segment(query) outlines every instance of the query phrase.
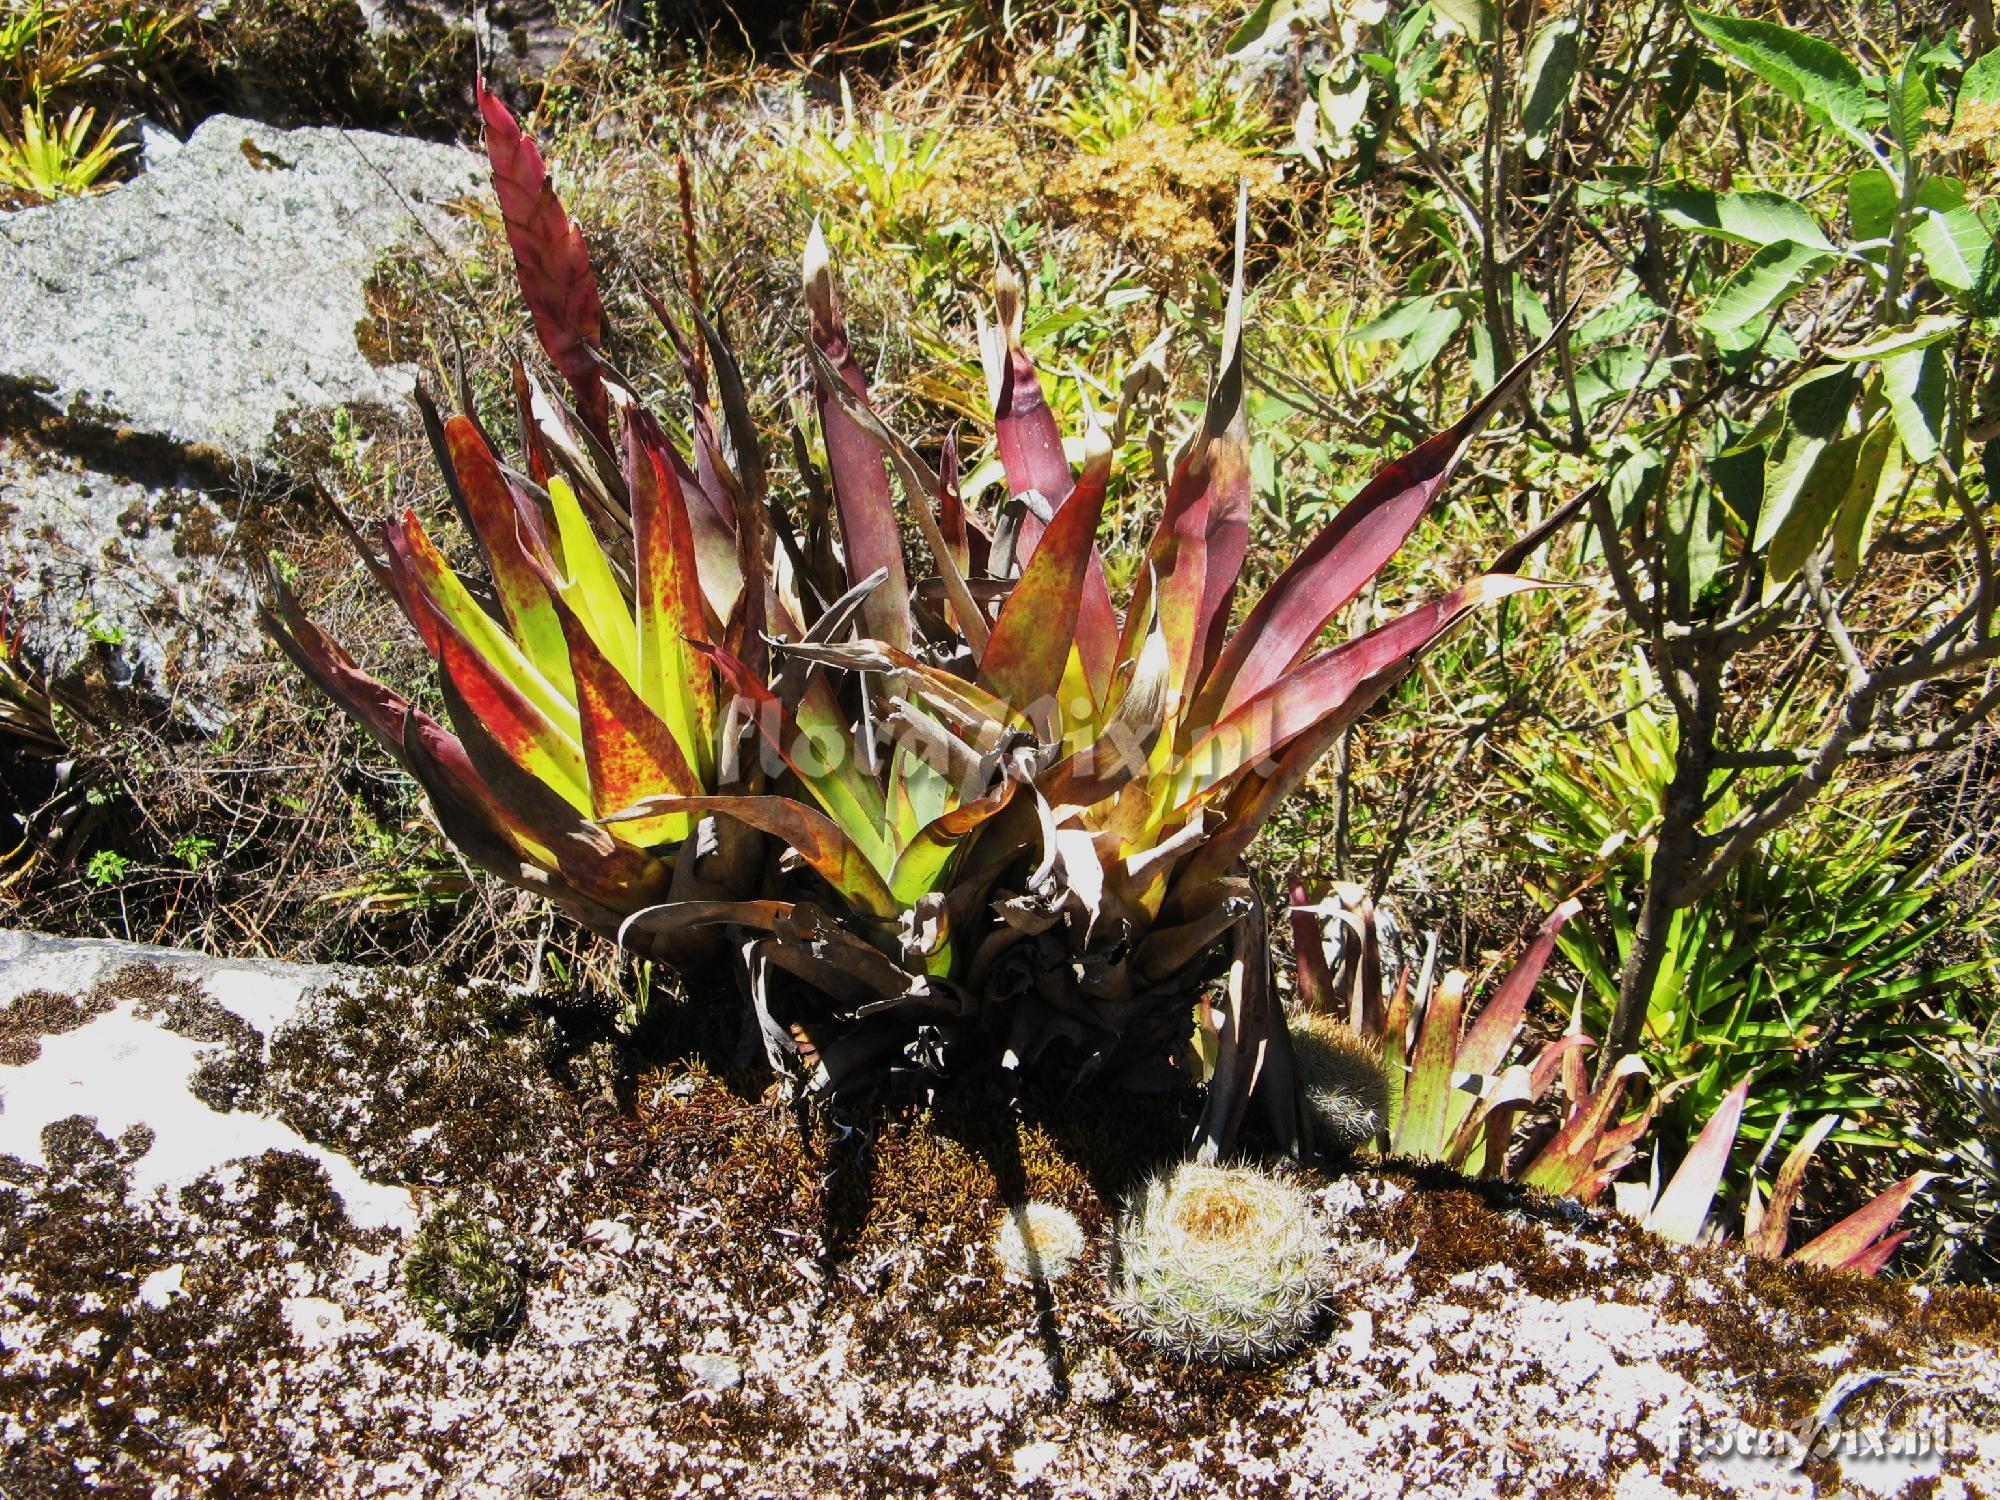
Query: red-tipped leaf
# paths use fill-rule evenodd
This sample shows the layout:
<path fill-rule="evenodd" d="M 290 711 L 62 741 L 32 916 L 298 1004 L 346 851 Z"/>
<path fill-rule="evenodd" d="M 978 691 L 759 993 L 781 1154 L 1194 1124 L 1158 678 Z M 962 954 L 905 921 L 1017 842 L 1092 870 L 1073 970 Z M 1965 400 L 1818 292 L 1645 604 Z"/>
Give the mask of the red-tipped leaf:
<path fill-rule="evenodd" d="M 484 86 L 483 78 L 476 83 L 476 97 L 484 125 L 486 147 L 522 294 L 531 312 L 540 344 L 571 386 L 580 417 L 607 452 L 612 449 L 607 397 L 596 354 L 603 337 L 603 308 L 583 237 L 564 210 L 551 185 L 542 156 L 503 103 Z"/>

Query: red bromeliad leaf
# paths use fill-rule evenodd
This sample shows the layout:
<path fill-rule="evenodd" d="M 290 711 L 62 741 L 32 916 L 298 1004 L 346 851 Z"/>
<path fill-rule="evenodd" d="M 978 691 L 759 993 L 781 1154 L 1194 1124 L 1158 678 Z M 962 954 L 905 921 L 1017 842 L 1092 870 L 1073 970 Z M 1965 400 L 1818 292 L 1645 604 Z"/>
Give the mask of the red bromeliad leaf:
<path fill-rule="evenodd" d="M 1056 419 L 1047 404 L 1039 373 L 1020 342 L 1021 290 L 1018 278 L 1003 260 L 995 269 L 999 324 L 994 335 L 999 342 L 994 395 L 996 447 L 1012 497 L 1032 491 L 1039 493 L 1057 518 L 1076 490 Z M 1079 586 L 1075 642 L 1094 701 L 1102 705 L 1118 658 L 1119 627 L 1094 535 Z M 1036 515 L 1024 511 L 1015 548 L 1015 564 L 1024 571 L 1042 544 L 1046 525 Z"/>
<path fill-rule="evenodd" d="M 259 618 L 265 629 L 299 670 L 399 762 L 403 759 L 403 725 L 412 710 L 407 700 L 359 668 L 352 656 L 305 615 L 282 578 L 272 568 L 267 577 L 267 599 L 259 604 Z"/>
<path fill-rule="evenodd" d="M 650 823 L 658 818 L 705 812 L 719 813 L 781 840 L 834 888 L 870 915 L 893 920 L 899 909 L 888 887 L 863 853 L 831 818 L 790 798 L 772 796 L 665 796 L 648 798 L 600 820 L 612 827 Z"/>
<path fill-rule="evenodd" d="M 1296 994 L 1299 1008 L 1307 1015 L 1336 1014 L 1332 974 L 1326 962 L 1322 918 L 1309 902 L 1309 894 L 1303 882 L 1295 879 L 1291 888 L 1291 921 L 1296 962 Z"/>
<path fill-rule="evenodd" d="M 1790 1261 L 1832 1269 L 1844 1269 L 1872 1275 L 1886 1263 L 1901 1235 L 1885 1241 L 1884 1237 L 1918 1191 L 1936 1174 L 1922 1171 L 1902 1180 L 1789 1256 Z"/>
<path fill-rule="evenodd" d="M 390 577 L 399 601 L 432 654 L 442 660 L 441 634 L 451 633 L 532 706 L 537 714 L 575 745 L 578 737 L 575 704 L 541 674 L 511 638 L 473 598 L 433 544 L 412 511 L 405 510 L 400 523 L 384 526 Z"/>
<path fill-rule="evenodd" d="M 520 502 L 479 431 L 465 416 L 455 415 L 444 423 L 444 435 L 472 524 L 486 556 L 498 599 L 517 643 L 533 666 L 565 696 L 572 696 L 568 658 L 562 631 L 539 569 L 525 553 L 531 544 L 546 558 L 549 549 L 537 515 Z"/>
<path fill-rule="evenodd" d="M 1273 583 L 1223 649 L 1192 711 L 1195 720 L 1224 717 L 1279 679 L 1307 651 L 1325 624 L 1375 577 L 1446 488 L 1471 442 L 1492 415 L 1518 391 L 1535 362 L 1563 332 L 1567 317 L 1458 422 L 1379 471 Z"/>
<path fill-rule="evenodd" d="M 1511 1051 L 1521 1027 L 1528 1001 L 1554 951 L 1559 932 L 1581 909 L 1580 902 L 1573 898 L 1558 905 L 1545 920 L 1468 1031 L 1458 1053 L 1459 1070 L 1483 1075 L 1497 1072 Z"/>
<path fill-rule="evenodd" d="M 695 795 L 705 790 L 700 776 L 692 769 L 671 728 L 633 689 L 620 672 L 606 660 L 580 620 L 566 605 L 557 605 L 573 666 L 592 813 L 600 818 L 649 797 L 665 794 Z M 691 654 L 694 675 L 707 680 L 706 666 Z M 676 829 L 668 837 L 685 837 L 684 830 Z"/>
<path fill-rule="evenodd" d="M 634 686 L 672 730 L 697 777 L 695 786 L 655 787 L 638 795 L 669 789 L 690 795 L 713 773 L 717 708 L 710 669 L 690 643 L 707 635 L 696 551 L 685 494 L 669 457 L 671 445 L 649 415 L 635 406 L 627 418 L 627 486 L 631 497 L 636 565 L 637 679 Z M 610 811 L 639 799 L 634 795 L 603 810 Z"/>
<path fill-rule="evenodd" d="M 581 233 L 569 219 L 550 184 L 541 154 L 500 100 L 485 88 L 483 79 L 476 83 L 477 102 L 484 122 L 487 151 L 518 278 L 543 348 L 571 385 L 582 420 L 607 452 L 612 449 L 607 396 L 596 356 L 603 336 L 603 312 L 596 281 Z"/>
<path fill-rule="evenodd" d="M 1309 731 L 1343 730 L 1407 670 L 1419 654 L 1476 607 L 1540 585 L 1536 580 L 1493 574 L 1475 580 L 1372 631 L 1321 654 L 1286 675 L 1261 694 L 1246 701 L 1189 747 L 1183 763 L 1185 798 L 1205 793 Z"/>
<path fill-rule="evenodd" d="M 1816 1122 L 1787 1157 L 1774 1180 L 1769 1201 L 1755 1227 L 1747 1225 L 1743 1243 L 1748 1253 L 1774 1259 L 1782 1258 L 1789 1234 L 1791 1214 L 1812 1156 L 1839 1122 L 1839 1116 L 1826 1115 Z"/>
<path fill-rule="evenodd" d="M 1647 1072 L 1643 1061 L 1634 1055 L 1621 1059 L 1593 1094 L 1581 1103 L 1520 1174 L 1519 1181 L 1561 1195 L 1587 1199 L 1591 1185 L 1602 1175 L 1604 1134 L 1611 1126 L 1628 1077 Z"/>
<path fill-rule="evenodd" d="M 955 423 L 945 437 L 940 458 L 938 508 L 939 527 L 953 562 L 963 576 L 971 570 L 971 554 L 966 513 L 959 487 L 959 461 L 957 427 Z"/>
<path fill-rule="evenodd" d="M 1466 1033 L 1458 1050 L 1455 1068 L 1462 1073 L 1482 1075 L 1498 1074 L 1519 1035 L 1529 1000 L 1554 951 L 1559 932 L 1580 910 L 1580 902 L 1572 898 L 1558 905 L 1545 920 Z M 1450 1111 L 1454 1128 L 1470 1113 L 1474 1102 L 1469 1100 Z"/>
<path fill-rule="evenodd" d="M 1239 191 L 1235 264 L 1217 375 L 1207 399 L 1201 424 L 1173 466 L 1163 510 L 1148 552 L 1149 576 L 1143 576 L 1127 615 L 1123 651 L 1128 655 L 1135 645 L 1134 622 L 1152 608 L 1167 639 L 1171 663 L 1170 690 L 1183 705 L 1194 702 L 1214 640 L 1226 626 L 1227 606 L 1235 587 L 1247 538 L 1248 477 L 1247 438 L 1242 409 L 1241 325 L 1247 200 Z M 1219 547 L 1211 562 L 1211 535 Z M 1184 714 L 1179 723 L 1198 723 Z"/>
<path fill-rule="evenodd" d="M 816 400 L 850 577 L 861 578 L 886 568 L 887 580 L 862 606 L 869 635 L 906 650 L 914 643 L 910 598 L 886 458 L 874 440 L 840 406 L 815 367 Z M 815 223 L 805 256 L 805 293 L 810 313 L 810 338 L 850 391 L 865 401 L 868 384 L 851 348 L 838 306 L 824 237 Z"/>
<path fill-rule="evenodd" d="M 477 774 L 477 794 L 472 800 L 483 817 L 502 830 L 538 865 L 554 868 L 576 891 L 596 902 L 622 909 L 663 896 L 671 883 L 672 868 L 649 852 L 619 839 L 581 814 L 572 800 L 521 764 L 481 719 L 479 709 L 462 695 L 453 679 L 446 675 L 440 686 L 448 715 L 460 729 L 465 752 Z"/>
<path fill-rule="evenodd" d="M 469 644 L 453 624 L 439 616 L 437 634 L 440 668 L 473 718 L 525 772 L 554 790 L 578 812 L 590 813 L 589 776 L 582 747 L 556 727 L 516 687 Z M 461 737 L 473 733 L 471 725 L 453 718 Z"/>
<path fill-rule="evenodd" d="M 1248 430 L 1243 401 L 1242 335 L 1248 199 L 1246 182 L 1240 183 L 1232 284 L 1225 316 L 1217 379 L 1209 397 L 1204 424 L 1211 434 L 1203 458 L 1205 528 L 1203 542 L 1202 593 L 1195 626 L 1190 684 L 1201 683 L 1220 653 L 1247 549 L 1251 495 Z"/>
<path fill-rule="evenodd" d="M 1750 1084 L 1747 1078 L 1731 1090 L 1716 1109 L 1646 1218 L 1645 1227 L 1665 1238 L 1681 1244 L 1695 1244 L 1707 1219 L 1733 1149 Z"/>
<path fill-rule="evenodd" d="M 1059 510 L 1001 610 L 979 665 L 978 683 L 1019 711 L 1046 704 L 1058 691 L 1078 632 L 1080 602 L 1108 485 L 1111 456 L 1109 440 L 1101 427 L 1093 427 L 1085 470 L 1068 502 Z"/>
<path fill-rule="evenodd" d="M 531 388 L 523 361 L 517 355 L 509 361 L 510 376 L 522 446 L 527 459 L 529 477 L 545 490 L 555 470 L 554 459 L 534 414 Z"/>

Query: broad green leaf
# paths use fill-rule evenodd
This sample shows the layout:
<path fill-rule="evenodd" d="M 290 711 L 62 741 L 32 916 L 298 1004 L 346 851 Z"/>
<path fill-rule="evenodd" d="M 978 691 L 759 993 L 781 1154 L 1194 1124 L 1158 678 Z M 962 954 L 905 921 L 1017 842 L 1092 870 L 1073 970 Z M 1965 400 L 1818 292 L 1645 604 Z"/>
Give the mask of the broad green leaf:
<path fill-rule="evenodd" d="M 1714 489 L 1703 484 L 1689 484 L 1678 487 L 1669 497 L 1665 515 L 1669 566 L 1682 598 L 1690 607 L 1699 602 L 1720 569 L 1725 535 L 1723 508 Z"/>
<path fill-rule="evenodd" d="M 1428 370 L 1462 325 L 1464 316 L 1455 301 L 1442 301 L 1434 306 L 1430 313 L 1407 342 L 1388 373 L 1391 380 L 1399 380 Z"/>
<path fill-rule="evenodd" d="M 1956 123 L 1969 106 L 2000 106 L 2000 47 L 1987 52 L 1966 67 L 1961 80 L 1957 96 L 1954 119 Z"/>
<path fill-rule="evenodd" d="M 1766 585 L 1767 595 L 1796 577 L 1824 539 L 1836 513 L 1854 483 L 1863 442 L 1863 434 L 1841 436 L 1819 447 L 1801 481 L 1792 487 L 1789 507 L 1771 538 L 1767 558 Z"/>
<path fill-rule="evenodd" d="M 1833 524 L 1832 568 L 1836 582 L 1847 583 L 1858 572 L 1874 519 L 1901 488 L 1904 471 L 1892 421 L 1879 421 L 1866 433 L 1856 465 L 1854 478 Z"/>
<path fill-rule="evenodd" d="M 1527 156 L 1538 161 L 1546 150 L 1547 140 L 1570 97 L 1580 59 L 1577 21 L 1566 18 L 1545 24 L 1537 34 L 1529 52 L 1522 85 L 1521 123 Z"/>
<path fill-rule="evenodd" d="M 1249 15 L 1225 43 L 1225 52 L 1232 55 L 1245 51 L 1263 40 L 1274 30 L 1288 28 L 1297 11 L 1296 0 L 1260 0 Z"/>
<path fill-rule="evenodd" d="M 1912 243 L 1922 252 L 1932 277 L 1947 290 L 1961 295 L 1973 292 L 1978 286 L 1987 261 L 1994 253 L 1994 236 L 1976 211 L 1969 207 L 1957 207 L 1941 212 L 1921 213 L 1911 230 Z"/>
<path fill-rule="evenodd" d="M 1884 359 L 1911 351 L 1926 348 L 1956 333 L 1963 319 L 1948 315 L 1931 315 L 1900 326 L 1882 330 L 1861 343 L 1824 350 L 1826 357 L 1843 361 L 1855 362 L 1871 359 Z"/>
<path fill-rule="evenodd" d="M 1611 512 L 1620 530 L 1630 527 L 1657 491 L 1664 468 L 1664 458 L 1657 450 L 1633 446 L 1610 468 L 1607 479 L 1607 498 Z"/>
<path fill-rule="evenodd" d="M 1719 193 L 1697 188 L 1639 190 L 1637 197 L 1675 227 L 1760 248 L 1781 240 L 1828 250 L 1833 247 L 1817 220 L 1798 201 L 1775 192 L 1758 190 Z"/>
<path fill-rule="evenodd" d="M 1765 246 L 1725 281 L 1696 325 L 1712 335 L 1733 331 L 1778 308 L 1833 259 L 1832 252 L 1782 240 Z"/>
<path fill-rule="evenodd" d="M 1451 27 L 1476 42 L 1490 41 L 1496 30 L 1496 6 L 1493 0 L 1432 0 L 1433 13 L 1437 20 Z"/>
<path fill-rule="evenodd" d="M 1940 449 L 1946 414 L 1946 369 L 1942 350 L 1933 346 L 1900 353 L 1882 360 L 1883 389 L 1902 448 L 1913 463 L 1923 464 L 1935 457 Z"/>
<path fill-rule="evenodd" d="M 1759 552 L 1770 545 L 1812 479 L 1822 452 L 1842 433 L 1857 383 L 1853 366 L 1839 365 L 1813 370 L 1793 383 L 1784 394 L 1785 425 L 1768 453 L 1765 464 L 1764 493 L 1752 544 Z"/>
<path fill-rule="evenodd" d="M 1864 78 L 1853 62 L 1834 45 L 1773 22 L 1718 15 L 1691 8 L 1688 15 L 1697 30 L 1721 52 L 1750 71 L 1819 120 L 1864 143 L 1867 139 L 1867 126 L 1872 112 Z"/>
<path fill-rule="evenodd" d="M 1933 71 L 1928 54 L 1919 48 L 1913 48 L 1888 86 L 1888 123 L 1899 152 L 1899 162 L 1906 164 L 1917 151 L 1922 140 L 1934 128 L 1928 116 L 1938 103 L 1932 88 Z"/>
<path fill-rule="evenodd" d="M 1345 338 L 1349 342 L 1403 341 L 1417 333 L 1432 315 L 1442 294 L 1431 294 L 1403 300 L 1393 304 L 1379 315 L 1349 330 Z"/>
<path fill-rule="evenodd" d="M 1888 173 L 1877 167 L 1869 167 L 1855 172 L 1848 177 L 1845 187 L 1848 205 L 1849 231 L 1856 241 L 1886 241 L 1891 235 L 1898 202 L 1898 188 Z"/>

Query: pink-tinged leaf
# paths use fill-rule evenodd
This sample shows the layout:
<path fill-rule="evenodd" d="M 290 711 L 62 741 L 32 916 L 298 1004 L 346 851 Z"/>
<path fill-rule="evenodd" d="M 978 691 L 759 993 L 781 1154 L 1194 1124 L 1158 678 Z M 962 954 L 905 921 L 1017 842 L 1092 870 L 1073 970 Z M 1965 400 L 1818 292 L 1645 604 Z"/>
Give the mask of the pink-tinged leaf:
<path fill-rule="evenodd" d="M 1172 689 L 1181 703 L 1201 704 L 1196 692 L 1205 674 L 1212 639 L 1223 627 L 1214 624 L 1213 610 L 1219 601 L 1225 615 L 1242 559 L 1237 521 L 1248 521 L 1247 437 L 1242 409 L 1241 301 L 1247 202 L 1239 192 L 1236 261 L 1217 376 L 1206 403 L 1202 422 L 1173 466 L 1162 514 L 1148 551 L 1149 574 L 1142 577 L 1126 621 L 1125 650 L 1131 649 L 1133 621 L 1147 607 L 1155 608 L 1169 645 Z M 1212 531 L 1222 545 L 1211 569 L 1208 545 Z M 1181 715 L 1180 723 L 1207 725 L 1213 716 L 1203 711 L 1197 718 Z"/>
<path fill-rule="evenodd" d="M 1644 1062 L 1634 1055 L 1621 1059 L 1597 1090 L 1572 1114 L 1521 1172 L 1519 1181 L 1567 1197 L 1589 1192 L 1602 1176 L 1603 1137 L 1612 1124 L 1628 1078 L 1647 1072 Z"/>
<path fill-rule="evenodd" d="M 1070 499 L 1058 512 L 1003 606 L 980 661 L 978 683 L 1019 711 L 1028 712 L 1032 705 L 1045 710 L 1058 691 L 1077 636 L 1080 602 L 1109 481 L 1111 453 L 1108 439 L 1100 428 L 1093 429 L 1089 459 Z"/>
<path fill-rule="evenodd" d="M 522 446 L 527 460 L 529 477 L 537 485 L 545 489 L 555 471 L 555 462 L 547 441 L 534 415 L 531 389 L 525 367 L 518 356 L 510 360 L 510 376 Z"/>
<path fill-rule="evenodd" d="M 457 414 L 444 422 L 444 436 L 472 524 L 487 560 L 496 595 L 517 643 L 532 665 L 565 696 L 573 695 L 564 636 L 539 568 L 526 554 L 531 546 L 545 559 L 549 549 L 542 522 L 510 485 L 479 431 L 468 418 Z"/>
<path fill-rule="evenodd" d="M 1222 718 L 1278 680 L 1310 648 L 1323 626 L 1379 573 L 1449 484 L 1470 444 L 1492 415 L 1520 389 L 1537 359 L 1564 333 L 1567 317 L 1458 422 L 1379 471 L 1273 583 L 1223 649 L 1194 709 L 1197 719 Z"/>
<path fill-rule="evenodd" d="M 1392 1144 L 1395 1154 L 1439 1160 L 1447 1141 L 1447 1119 L 1462 1018 L 1466 975 L 1455 971 L 1443 976 L 1425 1007 L 1404 1090 Z"/>
<path fill-rule="evenodd" d="M 959 487 L 959 456 L 957 427 L 955 423 L 944 439 L 939 468 L 938 520 L 940 532 L 954 564 L 963 576 L 971 571 L 971 552 L 966 513 Z"/>
<path fill-rule="evenodd" d="M 1295 958 L 1295 986 L 1298 1006 L 1306 1015 L 1335 1014 L 1336 997 L 1333 992 L 1333 976 L 1326 960 L 1322 919 L 1318 911 L 1312 908 L 1308 891 L 1303 882 L 1295 879 L 1291 888 L 1291 920 Z"/>
<path fill-rule="evenodd" d="M 1272 755 L 1300 735 L 1307 735 L 1323 749 L 1403 676 L 1422 651 L 1473 610 L 1489 602 L 1541 585 L 1535 580 L 1491 574 L 1475 580 L 1372 631 L 1314 657 L 1244 703 L 1190 746 L 1182 763 L 1184 799 L 1205 793 Z"/>
<path fill-rule="evenodd" d="M 1883 1251 L 1884 1238 L 1913 1198 L 1936 1173 L 1918 1172 L 1898 1183 L 1796 1251 L 1788 1259 L 1798 1263 L 1832 1269 L 1842 1269 L 1872 1275 L 1885 1264 L 1900 1236 Z"/>
<path fill-rule="evenodd" d="M 996 443 L 1011 497 L 1036 491 L 1058 519 L 1076 489 L 1056 420 L 1048 406 L 1039 373 L 1020 342 L 1020 284 L 1004 261 L 995 271 L 1000 323 L 995 336 L 1004 343 L 998 356 L 994 409 Z M 1118 658 L 1119 628 L 1094 536 L 1078 591 L 1075 644 L 1094 701 L 1103 704 Z M 1023 513 L 1015 549 L 1015 562 L 1024 571 L 1044 541 L 1044 523 L 1032 513 Z"/>
<path fill-rule="evenodd" d="M 702 789 L 702 781 L 713 773 L 717 712 L 711 670 L 690 643 L 707 635 L 697 557 L 686 497 L 671 461 L 670 444 L 651 417 L 635 406 L 628 416 L 626 466 L 634 529 L 638 694 L 670 727 L 697 779 L 694 785 L 669 788 L 687 795 Z M 604 810 L 626 806 L 639 798 L 631 797 Z"/>
<path fill-rule="evenodd" d="M 1791 1216 L 1811 1158 L 1838 1123 L 1839 1116 L 1827 1115 L 1817 1120 L 1785 1160 L 1773 1182 L 1770 1198 L 1754 1227 L 1746 1223 L 1744 1246 L 1748 1253 L 1774 1259 L 1782 1258 L 1789 1235 Z"/>
<path fill-rule="evenodd" d="M 1561 903 L 1548 915 L 1468 1031 L 1460 1049 L 1458 1067 L 1464 1071 L 1485 1074 L 1497 1072 L 1514 1046 L 1525 1014 L 1527 1003 L 1553 954 L 1559 932 L 1582 908 L 1574 897 Z"/>
<path fill-rule="evenodd" d="M 862 607 L 868 634 L 905 650 L 914 642 L 909 590 L 886 458 L 874 440 L 840 406 L 815 365 L 813 382 L 829 470 L 851 580 L 887 569 L 887 580 Z M 867 380 L 853 353 L 839 309 L 825 243 L 816 223 L 805 256 L 805 293 L 810 315 L 810 339 L 852 393 L 866 401 Z"/>
<path fill-rule="evenodd" d="M 1905 1230 L 1887 1236 L 1846 1262 L 1842 1268 L 1851 1274 L 1866 1277 L 1876 1277 L 1887 1265 L 1900 1245 L 1911 1236 L 1912 1231 Z"/>
<path fill-rule="evenodd" d="M 1683 1244 L 1695 1244 L 1706 1222 L 1733 1149 L 1749 1087 L 1747 1078 L 1726 1095 L 1695 1141 L 1644 1222 L 1646 1228 L 1668 1240 Z"/>
<path fill-rule="evenodd" d="M 1248 206 L 1247 181 L 1239 184 L 1233 276 L 1222 336 L 1218 373 L 1204 413 L 1204 426 L 1214 434 L 1205 453 L 1206 514 L 1201 602 L 1196 622 L 1195 649 L 1189 683 L 1200 684 L 1220 654 L 1247 549 L 1251 503 L 1248 429 L 1243 403 L 1242 331 Z"/>
<path fill-rule="evenodd" d="M 1590 1039 L 1578 1032 L 1570 1032 L 1547 1043 L 1530 1066 L 1531 1098 L 1538 1103 L 1556 1081 L 1559 1073 L 1572 1063 L 1576 1069 L 1576 1089 L 1566 1097 L 1579 1100 L 1583 1095 L 1581 1054 L 1595 1045 Z"/>
<path fill-rule="evenodd" d="M 596 355 L 603 339 L 603 308 L 583 237 L 564 210 L 549 181 L 543 158 L 503 103 L 484 86 L 483 79 L 476 83 L 476 95 L 484 126 L 486 148 L 520 287 L 530 310 L 542 348 L 571 385 L 582 420 L 607 452 L 612 449 L 607 396 Z"/>
<path fill-rule="evenodd" d="M 895 918 L 898 908 L 888 887 L 861 851 L 831 818 L 805 805 L 781 796 L 670 796 L 649 798 L 599 820 L 614 828 L 649 826 L 660 819 L 707 812 L 721 814 L 782 841 L 829 884 L 866 913 L 887 919 Z"/>
<path fill-rule="evenodd" d="M 1580 909 L 1580 903 L 1573 898 L 1560 904 L 1546 919 L 1469 1028 L 1460 1046 L 1455 1066 L 1459 1072 L 1488 1076 L 1499 1072 L 1514 1047 L 1524 1019 L 1527 1004 L 1554 951 L 1558 932 Z M 1460 1099 L 1448 1111 L 1448 1128 L 1456 1131 L 1476 1106 L 1471 1099 Z"/>

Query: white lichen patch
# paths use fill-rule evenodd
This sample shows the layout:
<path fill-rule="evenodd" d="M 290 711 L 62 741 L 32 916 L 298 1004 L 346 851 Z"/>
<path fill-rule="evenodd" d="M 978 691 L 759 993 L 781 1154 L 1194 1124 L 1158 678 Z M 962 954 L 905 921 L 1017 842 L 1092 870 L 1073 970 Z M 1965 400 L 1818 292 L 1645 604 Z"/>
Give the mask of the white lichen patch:
<path fill-rule="evenodd" d="M 58 943 L 7 934 L 0 952 L 0 996 L 10 999 L 40 988 L 89 996 L 118 983 L 127 996 L 72 1030 L 41 1038 L 38 1057 L 17 1066 L 0 1067 L 0 1154 L 45 1167 L 42 1134 L 50 1124 L 76 1116 L 91 1119 L 101 1134 L 118 1139 L 138 1130 L 149 1143 L 131 1168 L 131 1190 L 144 1194 L 185 1186 L 227 1162 L 272 1151 L 297 1152 L 319 1162 L 357 1226 L 407 1228 L 416 1218 L 408 1192 L 366 1180 L 347 1159 L 310 1141 L 281 1120 L 247 1110 L 219 1110 L 191 1087 L 201 1066 L 218 1056 L 223 1044 L 193 1039 L 173 1029 L 159 1009 L 170 986 L 186 985 L 254 1029 L 267 1046 L 272 1029 L 295 1016 L 314 982 L 326 982 L 327 971 L 204 964 L 171 954 L 163 966 L 150 950 L 130 950 L 114 944 Z"/>

